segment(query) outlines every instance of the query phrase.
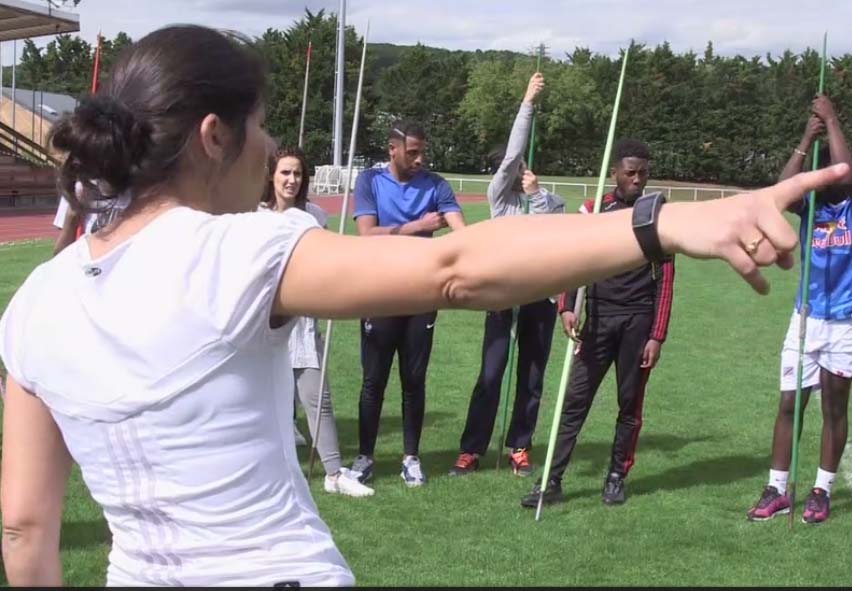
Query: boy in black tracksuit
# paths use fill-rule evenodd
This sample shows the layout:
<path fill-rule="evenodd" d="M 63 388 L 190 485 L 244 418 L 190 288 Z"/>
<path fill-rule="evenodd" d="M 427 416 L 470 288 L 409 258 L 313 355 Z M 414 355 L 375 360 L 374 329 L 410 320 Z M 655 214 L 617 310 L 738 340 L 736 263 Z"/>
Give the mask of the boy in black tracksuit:
<path fill-rule="evenodd" d="M 586 304 L 586 321 L 581 331 L 564 403 L 550 477 L 545 492 L 544 503 L 562 501 L 561 480 L 600 383 L 614 361 L 616 368 L 619 408 L 610 463 L 602 495 L 606 504 L 619 504 L 625 501 L 624 481 L 634 462 L 635 451 L 642 422 L 642 408 L 648 376 L 659 358 L 660 348 L 666 337 L 671 311 L 674 277 L 674 262 L 670 259 L 661 265 L 647 264 L 589 286 Z M 641 196 L 648 177 L 649 150 L 645 144 L 634 140 L 624 140 L 616 146 L 613 173 L 617 187 L 613 193 L 604 196 L 600 212 L 605 213 L 632 207 L 636 199 Z M 577 319 L 573 312 L 577 292 L 567 292 L 561 295 L 558 309 L 566 334 L 576 337 Z M 540 481 L 521 503 L 527 507 L 536 507 L 541 486 Z M 592 213 L 594 202 L 589 200 L 579 209 L 583 213 Z"/>

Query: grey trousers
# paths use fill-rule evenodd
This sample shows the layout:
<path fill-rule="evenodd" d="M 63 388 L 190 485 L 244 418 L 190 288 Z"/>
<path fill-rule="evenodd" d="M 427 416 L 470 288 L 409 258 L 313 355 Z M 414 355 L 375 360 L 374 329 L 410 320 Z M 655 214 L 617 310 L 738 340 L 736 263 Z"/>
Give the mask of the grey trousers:
<path fill-rule="evenodd" d="M 342 466 L 335 420 L 327 374 L 319 425 L 320 435 L 318 440 L 315 432 L 317 415 L 319 404 L 319 389 L 321 373 L 318 368 L 301 368 L 294 371 L 296 394 L 306 414 L 311 439 L 318 442 L 317 452 L 327 474 L 331 475 L 337 473 Z"/>

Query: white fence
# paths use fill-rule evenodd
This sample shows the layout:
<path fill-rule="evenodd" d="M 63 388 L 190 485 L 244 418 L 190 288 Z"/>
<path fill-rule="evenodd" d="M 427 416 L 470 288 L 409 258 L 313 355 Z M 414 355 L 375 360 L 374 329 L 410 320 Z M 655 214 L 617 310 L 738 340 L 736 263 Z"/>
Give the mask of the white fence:
<path fill-rule="evenodd" d="M 695 201 L 719 198 L 749 191 L 743 189 L 682 186 L 646 185 L 645 189 L 646 193 L 659 191 L 664 193 L 669 201 L 675 200 L 679 201 L 690 200 Z M 595 195 L 597 188 L 597 183 L 577 183 L 540 181 L 539 185 L 561 196 L 589 198 Z M 490 179 L 486 178 L 477 179 L 456 177 L 444 177 L 458 193 L 464 193 L 466 186 L 468 192 L 480 193 L 484 194 Z M 611 183 L 605 183 L 605 190 L 614 189 L 615 185 Z"/>
<path fill-rule="evenodd" d="M 354 186 L 358 175 L 363 169 L 363 167 L 353 167 L 351 178 L 348 178 L 348 168 L 344 166 L 323 165 L 317 167 L 311 181 L 310 192 L 318 195 L 322 194 L 337 195 L 343 193 L 347 182 L 349 183 L 350 191 L 354 190 Z"/>
<path fill-rule="evenodd" d="M 349 181 L 350 191 L 354 190 L 355 182 L 363 167 L 353 167 L 351 180 L 347 178 L 347 166 L 322 165 L 317 167 L 311 181 L 310 193 L 318 195 L 338 195 L 343 193 L 347 180 Z M 715 199 L 749 191 L 743 189 L 716 187 L 648 185 L 644 188 L 646 193 L 658 191 L 663 192 L 669 201 L 693 201 Z M 594 196 L 597 189 L 597 183 L 552 182 L 539 180 L 539 184 L 552 192 L 565 197 L 586 199 Z M 485 194 L 490 178 L 445 177 L 457 193 L 470 193 Z M 615 189 L 615 185 L 611 183 L 605 183 L 605 190 Z"/>

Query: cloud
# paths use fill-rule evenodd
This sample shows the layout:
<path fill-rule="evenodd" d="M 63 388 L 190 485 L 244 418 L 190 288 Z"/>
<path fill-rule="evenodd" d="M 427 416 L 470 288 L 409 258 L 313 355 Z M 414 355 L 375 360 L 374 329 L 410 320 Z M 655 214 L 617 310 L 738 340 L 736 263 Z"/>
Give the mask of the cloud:
<path fill-rule="evenodd" d="M 578 46 L 614 56 L 633 39 L 651 47 L 668 40 L 674 51 L 702 51 L 712 39 L 716 52 L 725 55 L 763 56 L 767 53 L 778 54 L 788 48 L 796 52 L 821 45 L 822 32 L 830 27 L 829 49 L 834 54 L 852 53 L 852 39 L 840 25 L 852 21 L 852 2 L 845 0 L 826 0 L 816 8 L 797 0 L 655 0 L 649 3 L 632 0 L 440 0 L 406 3 L 383 0 L 348 0 L 346 21 L 362 35 L 370 19 L 370 41 L 411 45 L 417 43 L 452 49 L 497 49 L 529 52 L 542 41 L 548 46 L 550 55 L 559 60 Z M 137 38 L 154 29 L 177 22 L 192 22 L 216 27 L 233 28 L 250 35 L 260 35 L 268 28 L 286 29 L 307 10 L 337 13 L 339 0 L 85 0 L 78 7 L 83 37 L 92 41 L 100 28 L 109 37 L 122 30 Z"/>

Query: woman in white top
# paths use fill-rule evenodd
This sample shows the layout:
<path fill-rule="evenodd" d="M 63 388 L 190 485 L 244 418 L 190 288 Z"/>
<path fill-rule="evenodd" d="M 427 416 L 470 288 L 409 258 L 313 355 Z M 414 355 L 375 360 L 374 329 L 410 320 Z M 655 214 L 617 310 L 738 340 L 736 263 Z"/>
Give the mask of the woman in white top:
<path fill-rule="evenodd" d="M 107 585 L 352 585 L 354 577 L 317 510 L 299 466 L 293 436 L 293 375 L 286 350 L 293 317 L 349 318 L 417 313 L 438 308 L 502 309 L 541 298 L 636 267 L 657 256 L 643 237 L 658 237 L 662 253 L 725 258 L 761 294 L 769 288 L 757 268 L 777 262 L 789 269 L 798 236 L 780 213 L 813 187 L 835 182 L 849 170 L 845 164 L 797 176 L 770 189 L 710 202 L 666 204 L 645 230 L 633 231 L 630 210 L 599 216 L 512 216 L 484 222 L 430 241 L 399 236 L 346 237 L 320 229 L 312 216 L 295 208 L 281 214 L 255 213 L 267 178 L 268 137 L 263 128 L 265 73 L 258 57 L 244 44 L 211 29 L 178 25 L 149 34 L 122 53 L 102 91 L 53 127 L 52 146 L 68 154 L 60 170 L 60 186 L 74 206 L 74 182 L 101 178 L 133 199 L 121 217 L 94 235 L 83 237 L 31 273 L 0 319 L 0 357 L 8 370 L 4 411 L 1 485 L 4 565 L 10 585 L 61 586 L 59 539 L 65 488 L 73 457 L 112 532 Z"/>
<path fill-rule="evenodd" d="M 320 437 L 316 433 L 316 417 L 320 404 L 321 359 L 323 348 L 323 340 L 316 318 L 299 317 L 294 320 L 288 343 L 289 358 L 293 369 L 296 394 L 306 412 L 311 438 L 316 442 L 317 452 L 325 470 L 324 490 L 329 493 L 338 493 L 349 496 L 360 497 L 374 495 L 373 489 L 361 483 L 342 465 L 335 420 L 327 375 L 323 396 L 319 425 Z M 321 228 L 326 228 L 328 216 L 322 208 L 308 200 L 309 177 L 305 153 L 297 147 L 283 146 L 273 153 L 270 162 L 270 168 L 273 172 L 265 204 L 266 208 L 275 212 L 283 212 L 296 208 L 311 214 Z"/>

